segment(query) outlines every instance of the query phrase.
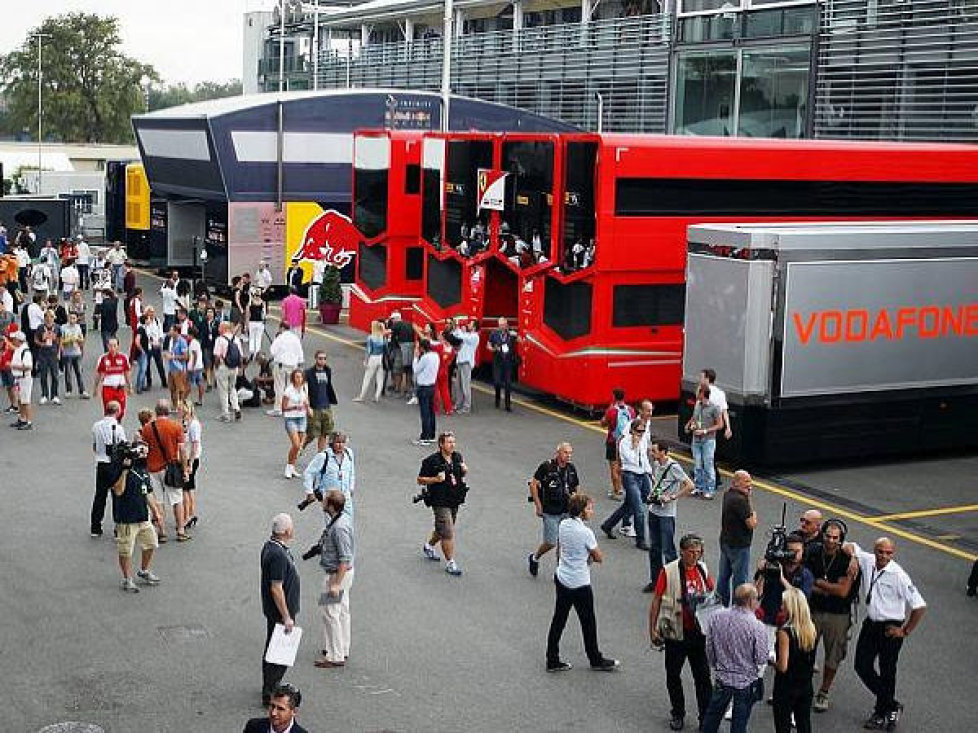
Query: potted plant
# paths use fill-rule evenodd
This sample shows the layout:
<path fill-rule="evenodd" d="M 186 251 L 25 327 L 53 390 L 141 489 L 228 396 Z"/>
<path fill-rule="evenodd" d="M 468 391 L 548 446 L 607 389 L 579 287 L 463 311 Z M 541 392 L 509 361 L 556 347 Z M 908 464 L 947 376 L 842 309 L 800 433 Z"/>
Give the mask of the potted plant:
<path fill-rule="evenodd" d="M 319 311 L 322 325 L 337 324 L 342 306 L 342 294 L 340 270 L 334 266 L 326 266 L 323 275 L 323 280 L 319 287 Z"/>

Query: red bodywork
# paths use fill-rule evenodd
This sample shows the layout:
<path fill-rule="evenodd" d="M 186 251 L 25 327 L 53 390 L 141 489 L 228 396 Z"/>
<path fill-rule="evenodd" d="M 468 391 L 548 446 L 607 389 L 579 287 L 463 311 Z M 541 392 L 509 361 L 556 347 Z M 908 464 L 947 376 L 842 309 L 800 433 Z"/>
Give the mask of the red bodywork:
<path fill-rule="evenodd" d="M 379 232 L 372 232 L 359 250 L 354 283 L 350 292 L 349 323 L 355 327 L 368 332 L 372 320 L 386 320 L 393 311 L 407 311 L 421 297 L 423 269 L 420 265 L 421 198 L 420 187 L 416 185 L 421 163 L 422 133 L 405 131 L 379 131 L 365 130 L 355 132 L 353 181 L 354 193 L 352 208 L 354 224 L 365 217 L 364 200 L 381 200 L 386 207 L 386 215 Z M 375 180 L 369 188 L 361 184 L 369 174 L 367 166 L 378 163 L 369 159 L 368 152 L 380 155 L 386 147 L 386 184 Z M 409 260 L 413 260 L 418 266 L 409 266 Z"/>

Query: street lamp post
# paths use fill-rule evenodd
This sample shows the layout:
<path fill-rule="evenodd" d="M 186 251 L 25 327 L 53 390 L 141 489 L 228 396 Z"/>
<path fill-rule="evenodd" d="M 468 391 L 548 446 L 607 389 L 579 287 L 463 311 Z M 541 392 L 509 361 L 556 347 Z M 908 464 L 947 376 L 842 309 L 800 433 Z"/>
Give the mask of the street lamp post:
<path fill-rule="evenodd" d="M 31 36 L 37 40 L 37 103 L 38 133 L 37 137 L 38 149 L 37 194 L 41 193 L 42 161 L 42 82 L 43 78 L 42 73 L 42 39 L 52 35 L 47 33 L 36 32 Z"/>
<path fill-rule="evenodd" d="M 284 59 L 285 37 L 285 17 L 286 7 L 285 0 L 280 0 L 280 27 L 279 50 L 279 92 L 284 92 Z"/>

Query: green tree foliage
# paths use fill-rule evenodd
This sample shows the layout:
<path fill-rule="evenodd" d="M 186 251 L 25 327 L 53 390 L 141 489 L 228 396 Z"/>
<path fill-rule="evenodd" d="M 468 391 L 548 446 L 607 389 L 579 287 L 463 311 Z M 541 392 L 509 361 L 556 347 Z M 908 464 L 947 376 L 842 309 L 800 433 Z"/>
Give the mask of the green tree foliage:
<path fill-rule="evenodd" d="M 167 108 L 179 105 L 219 98 L 237 96 L 242 93 L 242 85 L 239 79 L 223 83 L 210 81 L 202 82 L 192 87 L 182 83 L 162 87 L 154 86 L 149 90 L 149 107 L 150 111 Z"/>
<path fill-rule="evenodd" d="M 153 67 L 126 56 L 120 50 L 121 42 L 118 18 L 75 12 L 47 18 L 39 27 L 31 30 L 20 47 L 0 59 L 0 80 L 8 100 L 8 130 L 14 133 L 25 132 L 37 136 L 37 42 L 32 36 L 36 33 L 48 34 L 42 40 L 42 73 L 43 133 L 46 138 L 70 142 L 128 143 L 132 141 L 130 115 L 144 110 L 142 83 L 160 80 Z"/>

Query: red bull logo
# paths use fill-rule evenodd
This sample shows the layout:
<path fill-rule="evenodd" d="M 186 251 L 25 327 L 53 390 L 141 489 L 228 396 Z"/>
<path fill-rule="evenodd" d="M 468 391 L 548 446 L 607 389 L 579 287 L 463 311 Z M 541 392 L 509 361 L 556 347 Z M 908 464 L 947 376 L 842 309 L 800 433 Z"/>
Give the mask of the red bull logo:
<path fill-rule="evenodd" d="M 355 256 L 359 245 L 365 238 L 353 224 L 350 218 L 334 210 L 329 210 L 322 213 L 311 222 L 303 233 L 300 248 L 293 258 L 301 261 L 322 262 L 340 269 L 349 264 Z"/>

